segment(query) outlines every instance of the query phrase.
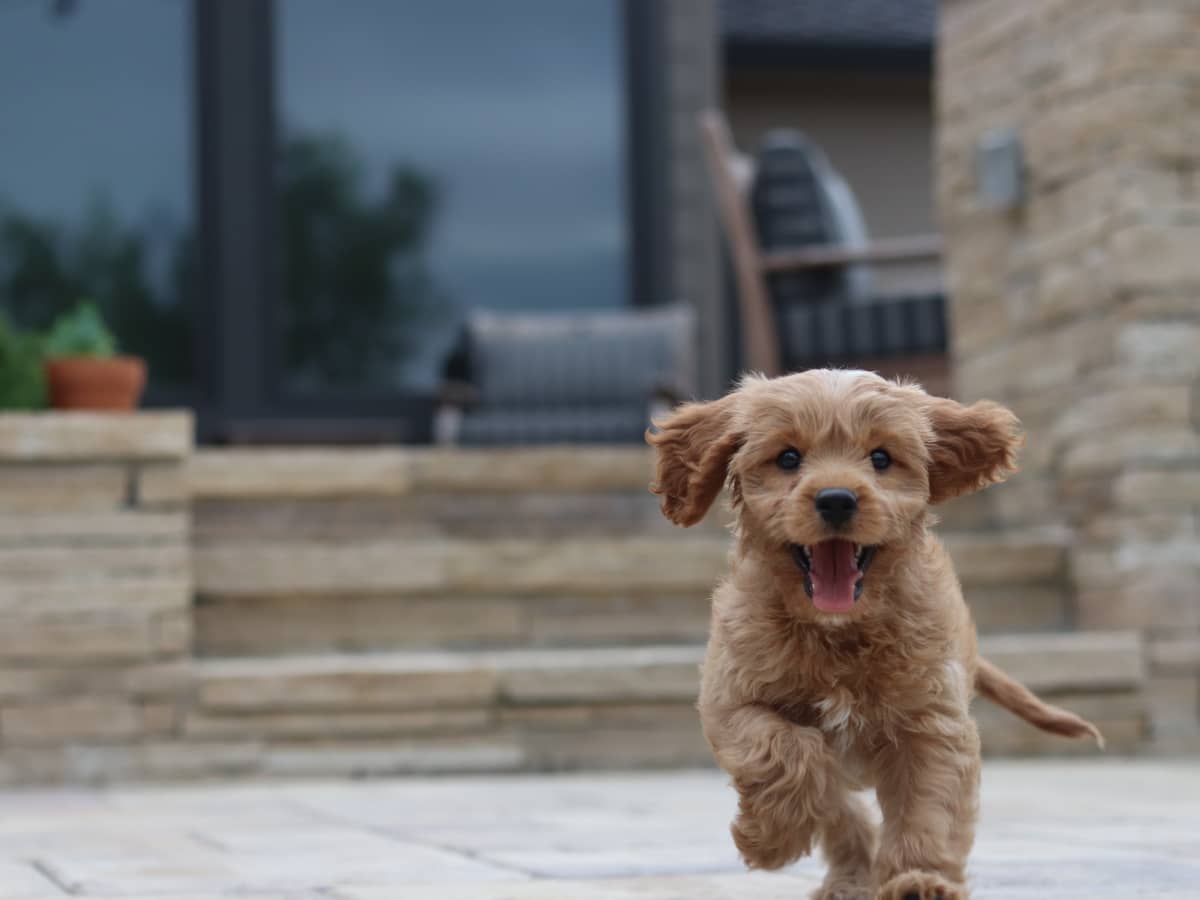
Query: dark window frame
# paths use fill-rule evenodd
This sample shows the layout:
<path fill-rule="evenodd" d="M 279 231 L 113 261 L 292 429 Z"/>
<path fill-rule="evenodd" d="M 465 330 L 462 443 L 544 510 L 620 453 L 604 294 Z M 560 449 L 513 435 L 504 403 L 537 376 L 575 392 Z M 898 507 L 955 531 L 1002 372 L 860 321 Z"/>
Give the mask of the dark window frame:
<path fill-rule="evenodd" d="M 281 343 L 278 339 L 280 263 L 276 234 L 275 153 L 277 130 L 273 27 L 275 0 L 192 0 L 193 35 L 195 184 L 201 262 L 193 329 L 197 364 L 194 406 L 200 441 L 262 443 L 365 441 L 420 442 L 430 437 L 421 425 L 429 420 L 435 398 L 423 394 L 356 390 L 290 394 L 283 389 Z M 668 302 L 670 287 L 665 78 L 664 67 L 664 0 L 621 0 L 625 123 L 627 237 L 630 255 L 627 290 L 634 307 Z"/>

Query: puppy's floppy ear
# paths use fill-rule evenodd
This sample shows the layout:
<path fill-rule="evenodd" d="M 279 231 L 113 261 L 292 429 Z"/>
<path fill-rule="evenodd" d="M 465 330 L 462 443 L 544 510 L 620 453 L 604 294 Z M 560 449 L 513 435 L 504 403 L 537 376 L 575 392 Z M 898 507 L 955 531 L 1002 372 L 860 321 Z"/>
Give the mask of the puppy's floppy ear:
<path fill-rule="evenodd" d="M 649 490 L 662 497 L 662 513 L 675 524 L 687 527 L 697 523 L 703 518 L 721 490 L 726 479 L 728 462 L 741 443 L 741 437 L 733 428 L 733 413 L 737 400 L 735 392 L 715 401 L 704 403 L 686 403 L 678 407 L 663 420 L 654 422 L 658 431 L 648 431 L 645 438 L 656 450 L 656 477 Z"/>
<path fill-rule="evenodd" d="M 989 401 L 981 401 L 965 406 L 949 399 L 930 397 L 927 408 L 934 434 L 929 471 L 930 502 L 936 504 L 1002 481 L 1017 468 L 1016 455 L 1023 441 L 1019 421 L 1010 410 Z"/>

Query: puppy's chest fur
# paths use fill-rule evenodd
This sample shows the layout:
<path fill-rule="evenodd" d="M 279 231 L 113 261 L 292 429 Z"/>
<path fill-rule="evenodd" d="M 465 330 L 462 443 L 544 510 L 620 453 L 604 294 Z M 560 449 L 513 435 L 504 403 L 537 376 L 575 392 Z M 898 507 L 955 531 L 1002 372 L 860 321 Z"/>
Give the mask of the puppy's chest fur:
<path fill-rule="evenodd" d="M 846 752 L 867 732 L 883 726 L 887 717 L 889 688 L 871 675 L 870 649 L 864 647 L 847 650 L 804 653 L 805 663 L 793 678 L 773 685 L 774 701 L 787 716 L 800 724 L 820 729 L 834 746 Z"/>
<path fill-rule="evenodd" d="M 852 632 L 836 639 L 817 633 L 789 639 L 784 658 L 792 660 L 792 665 L 761 684 L 768 702 L 796 723 L 821 730 L 833 748 L 845 753 L 861 749 L 887 737 L 922 713 L 922 708 L 950 692 L 963 694 L 954 704 L 967 704 L 965 673 L 959 663 L 950 660 L 935 664 L 913 660 L 903 647 L 880 643 Z"/>

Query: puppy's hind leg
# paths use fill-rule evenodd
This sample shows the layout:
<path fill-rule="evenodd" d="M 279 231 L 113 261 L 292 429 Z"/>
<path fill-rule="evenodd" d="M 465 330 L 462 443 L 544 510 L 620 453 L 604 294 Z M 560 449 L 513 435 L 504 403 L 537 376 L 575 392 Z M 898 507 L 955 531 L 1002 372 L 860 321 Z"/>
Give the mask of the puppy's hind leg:
<path fill-rule="evenodd" d="M 871 885 L 877 830 L 864 802 L 847 790 L 844 796 L 842 812 L 822 823 L 820 829 L 820 844 L 829 869 L 822 885 L 812 896 L 812 900 L 870 900 L 873 893 Z"/>
<path fill-rule="evenodd" d="M 776 869 L 810 853 L 820 826 L 842 813 L 845 790 L 842 776 L 819 731 L 792 723 L 768 707 L 752 704 L 728 710 L 702 709 L 706 734 L 720 766 L 730 774 L 740 796 L 739 813 L 730 831 L 745 862 L 753 868 Z"/>

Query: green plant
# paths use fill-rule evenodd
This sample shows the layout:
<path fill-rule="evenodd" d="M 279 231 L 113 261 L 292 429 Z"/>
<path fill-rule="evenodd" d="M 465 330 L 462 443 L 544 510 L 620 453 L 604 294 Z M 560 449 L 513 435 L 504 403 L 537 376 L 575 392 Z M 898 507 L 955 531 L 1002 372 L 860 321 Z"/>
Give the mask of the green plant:
<path fill-rule="evenodd" d="M 47 397 L 41 342 L 36 335 L 22 332 L 14 327 L 6 315 L 0 311 L 0 409 L 40 409 L 46 407 Z"/>
<path fill-rule="evenodd" d="M 77 305 L 75 309 L 58 317 L 52 324 L 45 340 L 44 352 L 47 359 L 84 356 L 97 357 L 109 357 L 116 353 L 116 342 L 112 333 L 108 330 L 98 309 L 92 302 L 84 301 Z"/>
<path fill-rule="evenodd" d="M 120 336 L 121 351 L 146 359 L 158 383 L 178 387 L 193 384 L 192 312 L 199 281 L 198 246 L 190 227 L 146 227 L 144 217 L 125 222 L 102 192 L 96 194 L 77 212 L 61 217 L 41 217 L 0 200 L 0 296 L 3 307 L 18 327 L 44 332 L 59 316 L 72 310 L 81 297 L 95 303 L 109 329 Z M 152 276 L 151 256 L 157 271 Z"/>

